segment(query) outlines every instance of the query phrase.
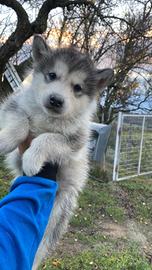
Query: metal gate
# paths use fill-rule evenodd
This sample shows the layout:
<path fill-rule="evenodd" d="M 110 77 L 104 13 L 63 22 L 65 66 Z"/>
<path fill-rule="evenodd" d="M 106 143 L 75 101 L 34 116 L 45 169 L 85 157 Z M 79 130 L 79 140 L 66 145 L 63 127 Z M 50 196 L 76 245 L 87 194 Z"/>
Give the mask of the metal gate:
<path fill-rule="evenodd" d="M 145 175 L 152 174 L 152 115 L 143 115 L 127 114 L 119 113 L 118 120 L 116 140 L 113 173 L 113 181 L 127 179 L 141 175 Z"/>

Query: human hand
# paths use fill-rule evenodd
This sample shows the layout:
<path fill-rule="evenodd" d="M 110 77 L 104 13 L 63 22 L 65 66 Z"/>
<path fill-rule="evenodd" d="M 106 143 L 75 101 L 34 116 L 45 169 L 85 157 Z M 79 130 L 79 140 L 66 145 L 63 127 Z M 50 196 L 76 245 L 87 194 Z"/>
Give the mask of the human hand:
<path fill-rule="evenodd" d="M 32 140 L 34 137 L 31 137 L 33 136 L 29 133 L 28 137 L 21 143 L 20 143 L 18 147 L 20 155 L 23 155 L 26 150 L 30 147 Z"/>

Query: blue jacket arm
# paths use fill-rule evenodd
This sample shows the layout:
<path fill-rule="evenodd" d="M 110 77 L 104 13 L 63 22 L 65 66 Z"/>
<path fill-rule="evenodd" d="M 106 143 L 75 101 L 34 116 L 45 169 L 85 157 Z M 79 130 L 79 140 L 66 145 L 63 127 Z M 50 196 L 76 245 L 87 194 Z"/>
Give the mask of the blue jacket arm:
<path fill-rule="evenodd" d="M 37 250 L 46 228 L 48 221 L 53 205 L 57 189 L 57 183 L 53 181 L 44 178 L 38 177 L 30 177 L 24 176 L 16 179 L 13 185 L 12 185 L 10 193 L 2 200 L 0 202 L 0 270 L 6 270 L 10 269 L 15 270 L 31 270 L 35 255 Z"/>

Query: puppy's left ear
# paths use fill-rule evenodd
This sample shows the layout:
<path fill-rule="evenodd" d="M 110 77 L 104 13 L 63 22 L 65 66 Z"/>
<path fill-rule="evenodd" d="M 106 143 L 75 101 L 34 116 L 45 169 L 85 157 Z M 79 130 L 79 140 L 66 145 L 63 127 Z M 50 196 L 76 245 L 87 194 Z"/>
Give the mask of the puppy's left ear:
<path fill-rule="evenodd" d="M 45 41 L 42 37 L 41 35 L 34 35 L 33 41 L 32 52 L 33 56 L 33 60 L 36 62 L 38 62 L 43 58 L 47 56 L 50 51 L 51 51 L 49 47 Z"/>
<path fill-rule="evenodd" d="M 97 68 L 96 73 L 97 89 L 100 91 L 101 90 L 108 86 L 112 81 L 114 76 L 114 72 L 113 69 L 107 68 L 109 69 L 104 69 L 100 70 L 98 69 Z"/>

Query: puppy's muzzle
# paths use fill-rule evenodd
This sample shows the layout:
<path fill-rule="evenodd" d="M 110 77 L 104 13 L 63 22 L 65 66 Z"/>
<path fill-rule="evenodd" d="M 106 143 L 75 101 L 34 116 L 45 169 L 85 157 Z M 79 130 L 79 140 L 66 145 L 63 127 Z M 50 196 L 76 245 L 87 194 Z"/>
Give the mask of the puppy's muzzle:
<path fill-rule="evenodd" d="M 60 113 L 62 110 L 64 106 L 64 99 L 62 98 L 63 97 L 57 94 L 53 94 L 52 96 L 51 94 L 47 101 L 45 105 L 46 107 L 47 108 L 52 110 L 58 113 Z"/>

